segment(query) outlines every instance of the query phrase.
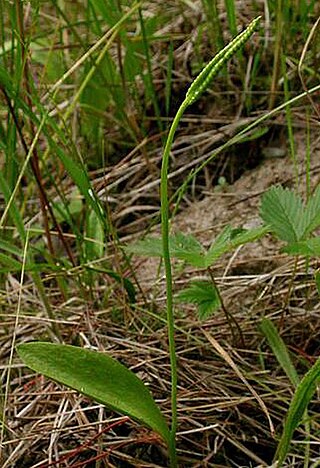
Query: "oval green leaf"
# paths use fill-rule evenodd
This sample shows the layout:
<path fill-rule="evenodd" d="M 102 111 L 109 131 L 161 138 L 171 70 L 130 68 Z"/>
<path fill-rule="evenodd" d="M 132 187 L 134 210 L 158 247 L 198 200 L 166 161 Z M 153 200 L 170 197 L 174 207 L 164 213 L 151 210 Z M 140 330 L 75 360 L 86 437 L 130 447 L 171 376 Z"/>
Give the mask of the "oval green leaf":
<path fill-rule="evenodd" d="M 68 345 L 55 344 L 42 342 L 26 343 L 17 346 L 18 354 L 28 367 L 97 401 L 116 411 L 126 415 L 150 428 L 162 436 L 168 444 L 170 435 L 168 426 L 161 412 L 148 389 L 138 377 L 131 371 L 111 357 L 103 353 Z"/>

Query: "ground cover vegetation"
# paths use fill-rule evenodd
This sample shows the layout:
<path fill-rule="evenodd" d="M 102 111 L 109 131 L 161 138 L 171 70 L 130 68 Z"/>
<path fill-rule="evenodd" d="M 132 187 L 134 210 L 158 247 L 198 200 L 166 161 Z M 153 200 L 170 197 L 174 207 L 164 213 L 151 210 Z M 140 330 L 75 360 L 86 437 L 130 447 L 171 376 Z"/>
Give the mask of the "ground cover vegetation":
<path fill-rule="evenodd" d="M 318 271 L 320 204 L 316 157 L 319 114 L 316 97 L 320 89 L 318 71 L 319 53 L 318 2 L 307 1 L 247 2 L 138 2 L 92 0 L 87 2 L 1 2 L 0 97 L 0 194 L 1 200 L 0 239 L 2 395 L 1 404 L 1 466 L 47 467 L 52 466 L 184 466 L 316 466 L 320 465 L 317 387 L 320 371 L 318 356 L 320 275 Z M 213 212 L 245 172 L 267 166 L 270 157 L 290 167 L 291 179 L 244 197 L 259 199 L 254 226 L 218 218 L 205 235 L 188 229 L 187 208 L 214 194 Z M 240 252 L 258 252 L 255 266 L 250 260 L 237 262 Z M 185 219 L 184 231 L 175 228 L 177 217 Z M 151 260 L 152 280 L 147 281 L 148 265 Z"/>

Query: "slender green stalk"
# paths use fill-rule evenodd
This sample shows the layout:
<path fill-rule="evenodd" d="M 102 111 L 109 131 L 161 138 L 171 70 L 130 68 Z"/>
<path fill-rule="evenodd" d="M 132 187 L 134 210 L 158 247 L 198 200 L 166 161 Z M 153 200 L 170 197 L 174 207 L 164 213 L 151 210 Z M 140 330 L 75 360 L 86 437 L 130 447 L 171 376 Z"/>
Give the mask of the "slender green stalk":
<path fill-rule="evenodd" d="M 293 126 L 291 110 L 290 105 L 288 105 L 285 110 L 286 110 L 286 119 L 288 136 L 290 151 L 290 155 L 293 165 L 294 169 L 296 189 L 298 189 L 299 183 L 299 171 L 298 167 L 297 156 L 295 146 Z M 284 79 L 283 85 L 285 98 L 285 102 L 289 101 L 290 96 L 289 83 L 286 70 L 285 56 L 282 56 L 281 60 L 282 72 Z"/>
<path fill-rule="evenodd" d="M 162 159 L 161 180 L 161 225 L 163 249 L 163 254 L 166 278 L 167 300 L 167 319 L 169 346 L 171 373 L 171 410 L 172 414 L 169 451 L 170 457 L 171 467 L 175 468 L 177 465 L 176 446 L 175 442 L 177 427 L 177 361 L 175 347 L 175 329 L 174 324 L 173 301 L 172 297 L 173 293 L 172 276 L 170 255 L 169 248 L 169 212 L 168 189 L 168 169 L 170 153 L 175 133 L 181 118 L 188 104 L 184 101 L 180 107 L 174 119 L 169 131 Z"/>
<path fill-rule="evenodd" d="M 167 304 L 167 320 L 171 374 L 171 407 L 172 417 L 169 446 L 170 468 L 177 468 L 176 440 L 177 422 L 177 363 L 175 343 L 175 328 L 173 306 L 173 286 L 169 245 L 169 210 L 168 187 L 168 168 L 171 148 L 176 130 L 184 112 L 188 106 L 196 101 L 207 88 L 212 80 L 224 66 L 224 65 L 241 47 L 248 40 L 259 24 L 260 16 L 250 23 L 247 29 L 240 34 L 214 57 L 204 68 L 193 82 L 188 90 L 185 98 L 178 110 L 175 116 L 169 131 L 162 159 L 161 178 L 161 226 L 164 262 L 166 278 Z"/>

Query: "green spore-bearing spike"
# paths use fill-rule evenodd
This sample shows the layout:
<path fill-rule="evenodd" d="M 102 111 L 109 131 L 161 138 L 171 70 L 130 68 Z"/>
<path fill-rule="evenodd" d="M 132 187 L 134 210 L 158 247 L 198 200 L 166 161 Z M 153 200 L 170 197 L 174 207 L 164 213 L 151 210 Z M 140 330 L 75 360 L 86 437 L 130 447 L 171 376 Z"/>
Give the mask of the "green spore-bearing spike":
<path fill-rule="evenodd" d="M 225 47 L 219 52 L 215 56 L 204 68 L 190 86 L 186 94 L 186 100 L 189 105 L 195 102 L 206 89 L 211 81 L 217 74 L 224 65 L 247 41 L 257 28 L 261 18 L 261 15 L 252 21 L 246 29 L 235 38 Z"/>

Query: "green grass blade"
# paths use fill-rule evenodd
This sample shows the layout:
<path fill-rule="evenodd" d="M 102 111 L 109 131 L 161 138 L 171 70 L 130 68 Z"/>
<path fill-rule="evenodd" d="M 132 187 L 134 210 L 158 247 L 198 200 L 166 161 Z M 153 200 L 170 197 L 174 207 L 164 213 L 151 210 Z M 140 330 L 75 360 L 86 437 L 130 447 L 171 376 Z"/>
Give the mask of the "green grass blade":
<path fill-rule="evenodd" d="M 165 110 L 167 118 L 169 116 L 171 97 L 172 81 L 173 59 L 174 58 L 173 51 L 173 43 L 171 40 L 169 45 L 168 52 L 168 58 L 166 75 L 165 84 Z"/>
<path fill-rule="evenodd" d="M 65 152 L 56 148 L 58 152 L 58 155 L 68 173 L 81 192 L 89 206 L 93 209 L 96 214 L 104 227 L 107 228 L 106 215 L 99 200 L 93 191 L 87 171 L 84 165 L 81 165 L 76 162 Z"/>
<path fill-rule="evenodd" d="M 21 240 L 25 241 L 26 237 L 26 234 L 22 217 L 13 199 L 10 203 L 11 197 L 11 193 L 8 184 L 1 171 L 0 172 L 0 183 L 1 191 L 3 194 L 6 204 L 11 203 L 10 204 L 9 211 L 9 215 L 17 230 L 21 239 Z M 0 227 L 1 225 L 1 219 L 0 221 Z"/>
<path fill-rule="evenodd" d="M 292 362 L 286 346 L 273 323 L 267 318 L 263 318 L 260 327 L 261 330 L 267 339 L 270 346 L 274 354 L 282 368 L 290 380 L 292 384 L 296 387 L 299 383 L 300 379 L 294 366 Z"/>
<path fill-rule="evenodd" d="M 22 263 L 11 257 L 1 252 L 0 253 L 0 270 L 2 273 L 5 272 L 17 272 L 21 271 L 22 265 Z"/>
<path fill-rule="evenodd" d="M 234 0 L 225 0 L 225 3 L 227 14 L 229 28 L 232 35 L 236 35 L 237 34 L 236 15 L 235 5 Z"/>
<path fill-rule="evenodd" d="M 18 354 L 28 367 L 97 401 L 116 411 L 120 412 L 149 427 L 162 436 L 165 441 L 169 443 L 169 429 L 161 412 L 148 389 L 136 375 L 120 363 L 103 353 L 93 351 L 72 346 L 39 342 L 22 344 L 17 347 Z"/>
<path fill-rule="evenodd" d="M 85 243 L 86 257 L 87 261 L 92 261 L 101 258 L 103 255 L 106 244 L 105 239 L 104 232 L 104 228 L 99 217 L 97 217 L 96 212 L 90 209 L 87 215 L 86 226 L 86 238 Z"/>
<path fill-rule="evenodd" d="M 284 426 L 282 435 L 277 448 L 276 454 L 274 459 L 277 460 L 277 467 L 282 467 L 289 449 L 292 437 L 296 429 L 300 423 L 309 403 L 313 396 L 320 378 L 320 359 L 318 359 L 311 369 L 307 372 L 297 387 L 289 408 Z"/>

